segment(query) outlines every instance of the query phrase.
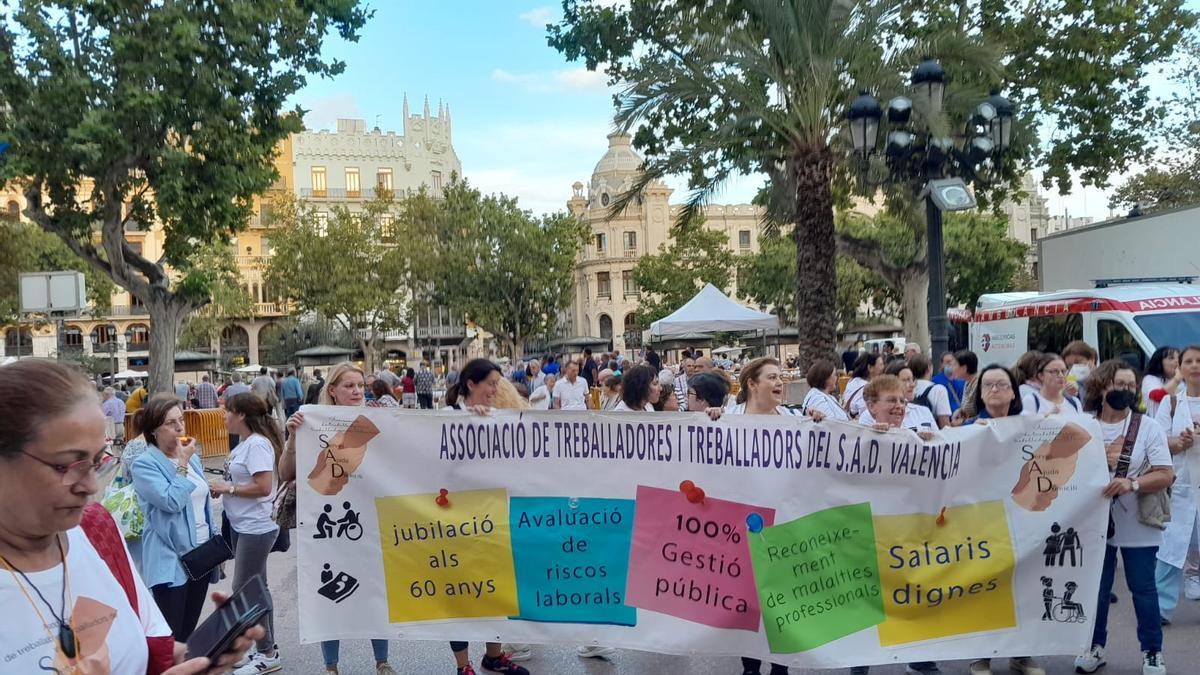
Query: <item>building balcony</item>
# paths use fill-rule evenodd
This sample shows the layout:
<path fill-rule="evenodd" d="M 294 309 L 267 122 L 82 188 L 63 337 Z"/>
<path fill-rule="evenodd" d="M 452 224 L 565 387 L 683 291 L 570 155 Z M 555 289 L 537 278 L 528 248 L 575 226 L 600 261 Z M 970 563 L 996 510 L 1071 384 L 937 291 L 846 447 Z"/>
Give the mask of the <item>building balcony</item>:
<path fill-rule="evenodd" d="M 130 354 L 137 353 L 148 353 L 151 344 L 147 341 L 138 343 L 130 342 L 126 342 L 125 351 Z"/>
<path fill-rule="evenodd" d="M 288 314 L 288 309 L 286 303 L 256 303 L 254 311 L 255 316 L 284 316 Z"/>
<path fill-rule="evenodd" d="M 270 260 L 270 256 L 236 256 L 236 261 L 239 267 L 244 267 L 258 269 L 265 265 Z"/>
<path fill-rule="evenodd" d="M 112 305 L 107 314 L 112 317 L 149 317 L 148 309 L 143 305 Z"/>
<path fill-rule="evenodd" d="M 396 191 L 381 187 L 375 187 L 366 189 L 350 190 L 343 188 L 328 188 L 321 190 L 310 188 L 299 188 L 298 193 L 302 199 L 326 200 L 353 199 L 370 199 L 382 197 L 386 195 L 395 197 Z"/>
<path fill-rule="evenodd" d="M 419 326 L 414 329 L 414 337 L 419 340 L 438 339 L 461 339 L 466 337 L 466 328 L 464 325 L 454 326 L 443 325 L 445 326 Z"/>

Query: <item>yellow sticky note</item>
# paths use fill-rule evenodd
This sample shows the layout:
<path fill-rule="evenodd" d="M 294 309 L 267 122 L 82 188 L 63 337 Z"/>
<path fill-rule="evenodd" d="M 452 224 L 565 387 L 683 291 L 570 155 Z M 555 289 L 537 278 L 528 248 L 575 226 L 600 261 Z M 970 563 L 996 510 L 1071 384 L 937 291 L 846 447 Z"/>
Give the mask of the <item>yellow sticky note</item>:
<path fill-rule="evenodd" d="M 511 616 L 519 613 L 510 535 L 508 495 L 505 489 L 485 489 L 448 494 L 449 506 L 443 507 L 436 503 L 437 493 L 376 498 L 376 504 L 381 534 L 381 545 L 389 608 L 389 620 L 394 623 L 441 619 Z"/>
<path fill-rule="evenodd" d="M 1013 591 L 1014 554 L 1003 503 L 999 500 L 945 509 L 943 525 L 937 525 L 938 515 L 926 513 L 873 517 L 886 620 L 877 627 L 881 645 L 887 646 L 1012 627 L 1016 625 Z"/>

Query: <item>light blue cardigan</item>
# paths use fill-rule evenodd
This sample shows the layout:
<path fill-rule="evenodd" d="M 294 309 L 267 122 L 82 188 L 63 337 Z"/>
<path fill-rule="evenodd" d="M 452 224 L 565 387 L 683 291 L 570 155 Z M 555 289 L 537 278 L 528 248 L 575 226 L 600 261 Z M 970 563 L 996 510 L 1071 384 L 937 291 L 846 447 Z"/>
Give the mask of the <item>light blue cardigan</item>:
<path fill-rule="evenodd" d="M 179 558 L 197 546 L 195 522 L 191 494 L 198 486 L 176 471 L 177 463 L 164 455 L 157 447 L 151 445 L 133 461 L 131 469 L 133 483 L 145 521 L 143 532 L 142 561 L 142 577 L 148 587 L 164 584 L 173 587 L 185 584 L 188 580 Z M 211 538 L 219 531 L 214 528 L 210 497 L 205 493 L 205 515 Z M 203 477 L 203 467 L 198 456 L 193 455 L 189 462 L 192 469 Z"/>

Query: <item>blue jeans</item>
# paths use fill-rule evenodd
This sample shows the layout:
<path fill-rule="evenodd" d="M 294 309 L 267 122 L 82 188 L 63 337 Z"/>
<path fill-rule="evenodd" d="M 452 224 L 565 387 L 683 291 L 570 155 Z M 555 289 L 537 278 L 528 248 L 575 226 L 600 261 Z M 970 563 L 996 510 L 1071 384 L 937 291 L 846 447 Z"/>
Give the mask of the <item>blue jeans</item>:
<path fill-rule="evenodd" d="M 334 666 L 338 664 L 340 641 L 335 640 L 321 642 L 321 649 L 325 665 L 327 666 Z M 383 663 L 388 661 L 388 651 L 389 645 L 388 640 L 378 639 L 372 639 L 371 643 L 376 663 Z"/>
<path fill-rule="evenodd" d="M 1143 651 L 1161 651 L 1163 637 L 1155 579 L 1157 547 L 1120 547 L 1127 585 L 1130 591 L 1137 621 L 1137 637 Z M 1092 641 L 1094 645 L 1105 646 L 1107 641 L 1107 623 L 1110 605 L 1109 598 L 1114 583 L 1117 559 L 1117 547 L 1106 546 L 1104 563 L 1096 608 L 1096 619 Z"/>

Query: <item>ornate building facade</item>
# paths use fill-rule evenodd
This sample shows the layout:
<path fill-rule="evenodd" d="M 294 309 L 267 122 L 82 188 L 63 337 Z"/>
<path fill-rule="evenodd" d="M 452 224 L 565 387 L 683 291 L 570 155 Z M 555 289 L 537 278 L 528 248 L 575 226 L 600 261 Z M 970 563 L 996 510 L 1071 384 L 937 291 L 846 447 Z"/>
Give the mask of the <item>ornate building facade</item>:
<path fill-rule="evenodd" d="M 671 189 L 658 181 L 646 187 L 641 197 L 614 218 L 609 217 L 609 206 L 618 196 L 632 187 L 639 175 L 643 160 L 633 149 L 629 135 L 611 134 L 607 153 L 597 162 L 587 187 L 577 181 L 567 206 L 574 215 L 591 228 L 591 237 L 576 260 L 574 298 L 570 310 L 560 323 L 560 334 L 598 337 L 610 341 L 615 350 L 628 350 L 627 338 L 650 327 L 637 325 L 635 314 L 638 307 L 639 290 L 633 280 L 633 270 L 640 256 L 658 253 L 660 246 L 669 244 L 671 227 L 679 215 L 681 207 L 670 205 Z M 730 250 L 737 254 L 757 253 L 763 212 L 759 206 L 741 205 L 709 205 L 704 208 L 705 227 L 721 231 L 727 235 Z"/>

